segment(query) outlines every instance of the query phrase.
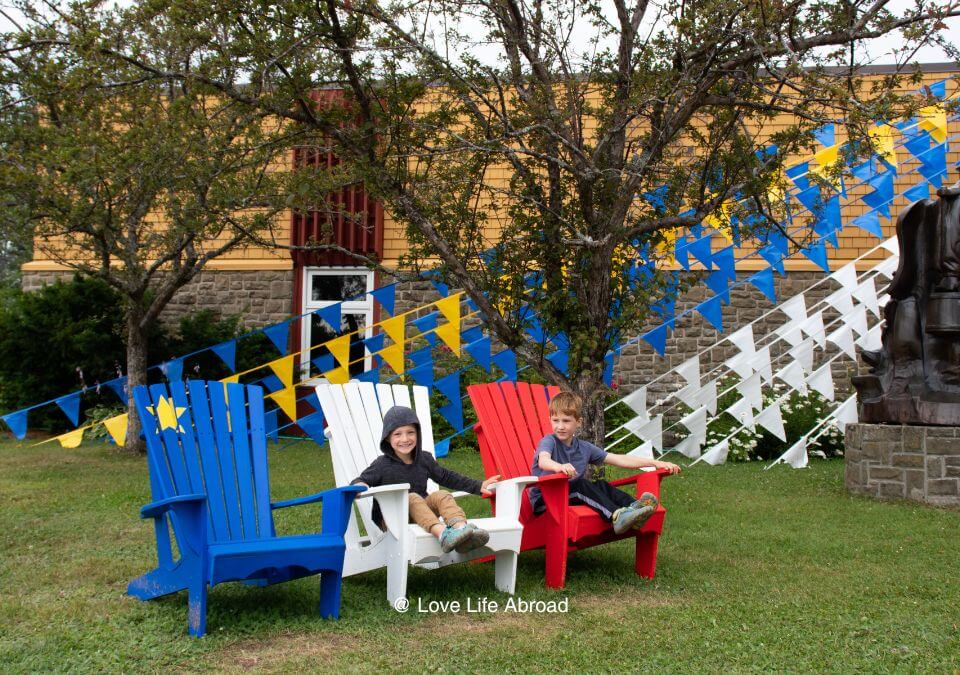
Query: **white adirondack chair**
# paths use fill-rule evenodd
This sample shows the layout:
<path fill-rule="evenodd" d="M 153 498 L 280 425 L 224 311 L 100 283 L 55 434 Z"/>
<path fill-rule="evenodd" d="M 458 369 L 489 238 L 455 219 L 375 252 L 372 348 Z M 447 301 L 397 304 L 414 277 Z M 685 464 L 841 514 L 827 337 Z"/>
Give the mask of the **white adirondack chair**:
<path fill-rule="evenodd" d="M 486 546 L 465 554 L 443 552 L 437 539 L 417 525 L 408 522 L 408 484 L 390 485 L 374 487 L 358 495 L 345 537 L 347 547 L 343 571 L 344 577 L 383 567 L 387 567 L 387 598 L 391 603 L 406 596 L 408 563 L 424 568 L 434 568 L 482 557 L 495 556 L 495 583 L 499 590 L 513 594 L 522 529 L 519 517 L 522 493 L 525 486 L 536 481 L 536 477 L 526 476 L 503 481 L 493 486 L 497 496 L 497 517 L 476 518 L 469 521 L 491 533 Z M 383 416 L 394 404 L 414 408 L 420 421 L 422 450 L 434 454 L 434 445 L 427 388 L 421 386 L 387 385 L 353 381 L 343 385 L 320 384 L 316 390 L 328 427 L 325 433 L 330 445 L 336 484 L 342 487 L 357 477 L 371 462 L 382 454 L 379 446 Z M 379 502 L 387 531 L 381 530 L 372 518 L 372 496 Z M 357 521 L 358 512 L 367 535 L 361 535 Z M 427 490 L 431 492 L 439 488 L 431 480 Z M 462 496 L 468 493 L 458 492 L 454 496 Z"/>

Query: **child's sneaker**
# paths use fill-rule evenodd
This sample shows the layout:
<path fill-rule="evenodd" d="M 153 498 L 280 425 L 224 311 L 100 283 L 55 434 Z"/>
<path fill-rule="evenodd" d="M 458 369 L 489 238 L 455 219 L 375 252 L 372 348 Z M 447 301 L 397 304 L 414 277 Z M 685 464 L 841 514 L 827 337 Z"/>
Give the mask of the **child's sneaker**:
<path fill-rule="evenodd" d="M 449 525 L 444 530 L 441 534 L 439 540 L 443 553 L 449 553 L 459 546 L 463 544 L 471 538 L 471 530 L 469 524 L 461 528 L 455 528 Z"/>
<path fill-rule="evenodd" d="M 460 544 L 455 547 L 456 551 L 461 554 L 466 553 L 486 545 L 489 540 L 490 535 L 486 530 L 479 528 L 472 523 L 468 523 L 465 528 L 469 531 L 469 536 L 462 540 Z"/>
<path fill-rule="evenodd" d="M 659 501 L 656 496 L 649 492 L 645 492 L 641 494 L 640 498 L 631 504 L 631 508 L 643 509 L 647 507 L 653 507 L 649 514 L 638 519 L 633 525 L 633 529 L 640 529 L 655 511 L 659 505 Z"/>
<path fill-rule="evenodd" d="M 645 506 L 638 508 L 631 506 L 621 508 L 614 512 L 612 521 L 614 532 L 619 535 L 624 533 L 635 526 L 636 522 L 644 522 L 654 513 L 655 509 L 653 506 Z"/>

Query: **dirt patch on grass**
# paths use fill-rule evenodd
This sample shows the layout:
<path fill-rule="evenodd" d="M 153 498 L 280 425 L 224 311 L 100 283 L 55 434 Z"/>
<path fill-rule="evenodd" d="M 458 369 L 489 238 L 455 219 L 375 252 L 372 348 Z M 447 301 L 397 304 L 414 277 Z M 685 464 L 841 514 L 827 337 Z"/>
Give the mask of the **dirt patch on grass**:
<path fill-rule="evenodd" d="M 320 664 L 335 656 L 339 652 L 359 649 L 362 643 L 361 639 L 353 636 L 336 633 L 321 633 L 291 634 L 287 633 L 264 640 L 250 640 L 237 643 L 223 650 L 216 656 L 216 670 L 223 672 L 237 672 L 253 670 L 259 672 L 269 672 L 289 670 L 292 656 L 297 664 L 310 663 Z"/>

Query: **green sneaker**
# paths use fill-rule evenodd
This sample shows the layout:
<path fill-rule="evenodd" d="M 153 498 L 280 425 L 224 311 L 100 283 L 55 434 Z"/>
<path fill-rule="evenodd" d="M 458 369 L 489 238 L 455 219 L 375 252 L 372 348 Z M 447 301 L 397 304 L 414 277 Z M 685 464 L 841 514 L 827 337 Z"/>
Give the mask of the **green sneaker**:
<path fill-rule="evenodd" d="M 655 510 L 653 506 L 647 506 L 636 509 L 633 505 L 621 508 L 614 512 L 612 521 L 614 532 L 619 535 L 624 533 L 633 528 L 638 521 L 644 522 L 652 515 Z"/>
<path fill-rule="evenodd" d="M 441 534 L 439 539 L 441 547 L 444 553 L 449 553 L 469 539 L 471 535 L 471 530 L 469 525 L 461 528 L 454 528 L 448 525 Z"/>
<path fill-rule="evenodd" d="M 486 545 L 489 540 L 490 535 L 487 531 L 469 522 L 464 529 L 469 530 L 469 536 L 464 538 L 459 545 L 454 548 L 460 554 L 466 553 Z"/>

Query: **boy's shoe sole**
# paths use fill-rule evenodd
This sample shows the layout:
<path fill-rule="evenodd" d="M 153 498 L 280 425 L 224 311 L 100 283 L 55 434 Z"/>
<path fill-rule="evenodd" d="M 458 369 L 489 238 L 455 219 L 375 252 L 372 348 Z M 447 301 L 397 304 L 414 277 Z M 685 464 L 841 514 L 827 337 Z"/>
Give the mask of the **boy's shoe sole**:
<path fill-rule="evenodd" d="M 472 532 L 469 525 L 458 529 L 448 528 L 442 535 L 440 539 L 441 550 L 445 553 L 449 553 L 455 550 L 471 538 Z"/>
<path fill-rule="evenodd" d="M 490 536 L 487 531 L 479 528 L 472 524 L 466 526 L 470 531 L 469 535 L 454 548 L 457 552 L 463 554 L 484 546 L 488 543 Z"/>
<path fill-rule="evenodd" d="M 613 529 L 616 534 L 623 534 L 635 527 L 638 522 L 642 525 L 655 511 L 655 507 L 649 505 L 639 508 L 627 507 L 622 511 L 620 516 L 613 524 Z"/>
<path fill-rule="evenodd" d="M 648 506 L 652 507 L 654 512 L 659 506 L 659 501 L 656 496 L 649 492 L 645 492 L 630 506 L 634 508 L 643 508 Z M 640 529 L 650 517 L 649 515 L 634 523 L 633 528 L 636 529 Z"/>

